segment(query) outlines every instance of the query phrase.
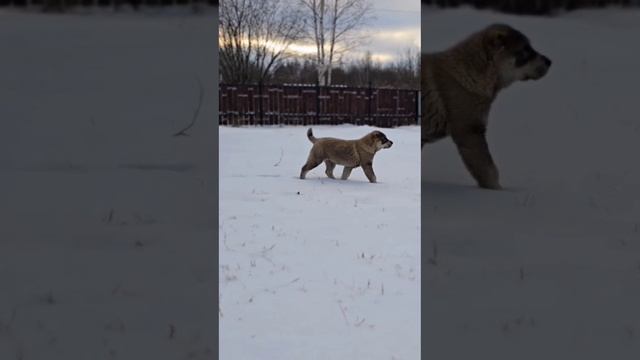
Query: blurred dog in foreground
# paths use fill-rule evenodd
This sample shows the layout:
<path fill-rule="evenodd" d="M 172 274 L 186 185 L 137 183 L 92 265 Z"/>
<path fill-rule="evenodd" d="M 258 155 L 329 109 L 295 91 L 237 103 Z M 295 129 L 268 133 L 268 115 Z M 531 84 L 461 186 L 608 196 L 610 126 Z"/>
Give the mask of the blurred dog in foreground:
<path fill-rule="evenodd" d="M 548 71 L 551 65 L 551 60 L 533 49 L 527 37 L 517 30 L 505 24 L 493 24 L 469 37 L 451 48 L 441 52 L 422 55 L 421 76 L 423 119 L 421 130 L 421 144 L 433 143 L 450 135 L 456 145 L 465 165 L 480 187 L 491 189 L 500 189 L 499 174 L 491 156 L 485 136 L 490 108 L 499 91 L 516 81 L 537 80 L 543 77 Z"/>

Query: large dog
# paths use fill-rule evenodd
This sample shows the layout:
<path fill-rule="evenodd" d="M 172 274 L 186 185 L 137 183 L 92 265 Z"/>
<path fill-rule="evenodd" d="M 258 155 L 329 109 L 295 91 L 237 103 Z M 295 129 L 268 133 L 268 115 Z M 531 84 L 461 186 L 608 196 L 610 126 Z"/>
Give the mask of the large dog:
<path fill-rule="evenodd" d="M 465 165 L 480 187 L 491 189 L 500 189 L 499 175 L 489 150 L 485 135 L 491 105 L 499 91 L 516 81 L 535 80 L 539 79 L 547 73 L 551 65 L 551 60 L 535 51 L 531 46 L 527 37 L 517 30 L 505 24 L 493 24 L 469 37 L 451 48 L 441 52 L 422 55 L 422 67 L 423 121 L 421 133 L 422 146 L 450 136 L 456 145 Z"/>
<path fill-rule="evenodd" d="M 381 132 L 376 130 L 371 132 L 359 139 L 351 140 L 345 140 L 333 138 L 316 138 L 310 127 L 307 132 L 307 137 L 313 144 L 307 160 L 300 173 L 300 179 L 305 179 L 306 173 L 316 167 L 324 161 L 326 166 L 325 172 L 328 177 L 334 179 L 333 171 L 336 165 L 342 165 L 344 167 L 341 179 L 345 180 L 349 177 L 352 170 L 357 167 L 362 166 L 365 174 L 371 183 L 376 183 L 376 177 L 372 165 L 373 158 L 376 152 L 382 149 L 389 148 L 394 144 Z"/>

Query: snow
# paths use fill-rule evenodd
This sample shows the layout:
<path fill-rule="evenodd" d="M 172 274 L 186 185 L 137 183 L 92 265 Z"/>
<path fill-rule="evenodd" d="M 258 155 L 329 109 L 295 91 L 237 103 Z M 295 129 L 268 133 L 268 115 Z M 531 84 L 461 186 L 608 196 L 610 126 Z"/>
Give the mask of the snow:
<path fill-rule="evenodd" d="M 489 142 L 506 190 L 499 192 L 477 189 L 463 166 L 450 139 L 433 145 L 423 151 L 422 221 L 424 249 L 436 264 L 425 263 L 423 285 L 423 353 L 434 359 L 640 359 L 640 235 L 640 169 L 636 163 L 640 147 L 640 105 L 638 98 L 640 51 L 636 41 L 640 35 L 640 12 L 616 9 L 578 11 L 551 18 L 506 15 L 467 8 L 448 10 L 423 10 L 423 51 L 433 51 L 445 48 L 491 22 L 505 22 L 528 34 L 534 48 L 554 60 L 549 74 L 539 81 L 516 84 L 499 95 L 490 117 Z"/>
<path fill-rule="evenodd" d="M 369 184 L 361 168 L 355 169 L 347 181 L 327 179 L 322 165 L 309 172 L 305 180 L 297 178 L 312 146 L 306 136 L 307 127 L 272 127 L 220 128 L 220 359 L 419 359 L 420 270 L 419 261 L 420 212 L 419 126 L 380 129 L 394 142 L 393 146 L 376 153 L 373 165 L 379 183 Z M 359 138 L 375 128 L 359 126 L 342 125 L 338 126 L 312 126 L 315 137 Z M 343 167 L 338 166 L 333 173 L 340 175 Z"/>
<path fill-rule="evenodd" d="M 3 11 L 0 15 L 0 43 L 4 50 L 0 59 L 0 117 L 3 126 L 0 135 L 0 359 L 215 359 L 215 323 L 217 318 L 215 264 L 217 161 L 212 149 L 216 136 L 215 15 L 198 16 L 74 15 L 44 15 Z M 171 136 L 190 121 L 198 98 L 197 78 L 201 78 L 205 93 L 200 115 L 189 137 Z"/>
<path fill-rule="evenodd" d="M 374 164 L 379 184 L 369 184 L 359 168 L 348 181 L 327 180 L 320 166 L 303 181 L 296 178 L 310 146 L 302 128 L 220 128 L 220 228 L 216 228 L 216 120 L 215 21 L 212 16 L 104 15 L 52 15 L 0 12 L 0 42 L 5 50 L 0 58 L 0 120 L 0 314 L 0 359 L 212 359 L 216 319 L 220 320 L 221 359 L 417 359 L 422 314 L 422 355 L 437 359 L 637 359 L 640 354 L 640 235 L 640 171 L 635 160 L 640 149 L 638 109 L 640 11 L 610 9 L 574 12 L 553 18 L 511 16 L 462 8 L 427 12 L 423 18 L 424 50 L 443 49 L 491 21 L 509 22 L 529 35 L 535 47 L 555 62 L 546 79 L 514 85 L 499 96 L 491 115 L 489 139 L 506 191 L 496 192 L 476 189 L 449 140 L 423 150 L 422 202 L 418 197 L 418 127 L 383 129 L 395 145 L 377 154 Z M 189 122 L 198 97 L 197 77 L 203 82 L 205 94 L 200 115 L 190 137 L 170 136 Z M 369 127 L 315 127 L 315 136 L 358 137 Z M 425 272 L 422 294 L 425 306 L 420 310 L 419 217 L 421 202 Z M 220 235 L 220 309 L 215 309 L 215 240 Z"/>

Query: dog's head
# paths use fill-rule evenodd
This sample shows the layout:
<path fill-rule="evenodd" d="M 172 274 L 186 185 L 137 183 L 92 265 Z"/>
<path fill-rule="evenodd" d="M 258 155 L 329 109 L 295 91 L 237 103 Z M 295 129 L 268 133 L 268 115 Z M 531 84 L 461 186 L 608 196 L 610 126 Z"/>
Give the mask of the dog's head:
<path fill-rule="evenodd" d="M 387 138 L 385 134 L 377 130 L 372 132 L 369 135 L 371 138 L 374 144 L 376 151 L 383 149 L 390 148 L 393 144 L 393 142 Z"/>
<path fill-rule="evenodd" d="M 488 58 L 492 60 L 497 66 L 499 70 L 500 84 L 504 87 L 516 81 L 537 80 L 543 77 L 548 71 L 552 63 L 550 59 L 539 53 L 531 47 L 529 39 L 519 31 L 507 25 L 501 24 L 494 24 L 484 30 L 484 43 Z"/>

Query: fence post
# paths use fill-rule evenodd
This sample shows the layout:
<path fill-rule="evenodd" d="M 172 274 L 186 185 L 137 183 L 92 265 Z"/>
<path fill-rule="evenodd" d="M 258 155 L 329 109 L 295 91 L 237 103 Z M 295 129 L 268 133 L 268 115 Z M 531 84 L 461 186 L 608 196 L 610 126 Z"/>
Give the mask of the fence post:
<path fill-rule="evenodd" d="M 373 126 L 372 111 L 372 83 L 373 82 L 369 81 L 368 86 L 368 119 L 369 125 Z"/>
<path fill-rule="evenodd" d="M 263 83 L 261 80 L 258 85 L 259 92 L 258 90 L 259 96 L 259 113 L 260 125 L 262 126 L 264 125 L 264 121 L 263 114 L 264 116 L 263 105 Z"/>
<path fill-rule="evenodd" d="M 298 97 L 296 109 L 299 114 L 300 117 L 301 115 L 301 121 L 303 126 L 306 126 L 308 123 L 305 113 L 306 107 L 303 90 L 304 88 L 300 86 L 297 87 L 298 91 Z"/>
<path fill-rule="evenodd" d="M 319 124 L 319 120 L 320 102 L 320 92 L 321 88 L 320 87 L 319 82 L 316 82 L 316 124 Z"/>
<path fill-rule="evenodd" d="M 415 90 L 415 103 L 416 123 L 417 125 L 421 125 L 420 120 L 421 119 L 420 114 L 421 107 L 420 100 L 420 90 Z"/>
<path fill-rule="evenodd" d="M 222 84 L 218 84 L 218 124 L 221 125 L 229 125 L 229 118 L 224 116 L 228 106 L 225 106 L 228 104 L 223 104 L 222 101 L 222 91 L 226 92 L 227 91 L 227 87 Z M 228 94 L 227 97 L 229 96 Z"/>

